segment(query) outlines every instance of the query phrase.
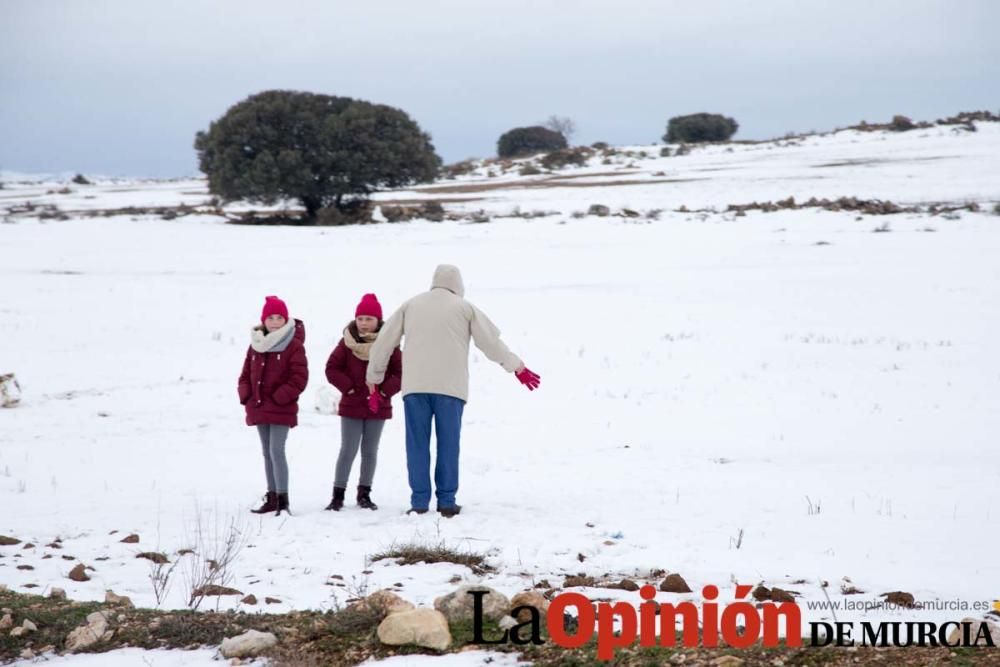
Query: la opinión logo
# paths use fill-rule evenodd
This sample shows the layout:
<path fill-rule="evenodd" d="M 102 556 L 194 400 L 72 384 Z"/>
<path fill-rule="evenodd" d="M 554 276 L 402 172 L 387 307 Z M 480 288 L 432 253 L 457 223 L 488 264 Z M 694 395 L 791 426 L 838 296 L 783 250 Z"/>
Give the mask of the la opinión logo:
<path fill-rule="evenodd" d="M 716 601 L 720 593 L 715 585 L 706 585 L 702 590 L 703 602 L 700 607 L 692 602 L 673 604 L 657 604 L 654 600 L 657 590 L 649 584 L 638 589 L 643 602 L 636 607 L 628 602 L 602 602 L 595 604 L 583 594 L 570 592 L 556 595 L 550 603 L 545 621 L 549 639 L 562 648 L 580 648 L 597 635 L 597 657 L 602 660 L 612 660 L 616 649 L 630 646 L 638 640 L 641 647 L 676 646 L 677 638 L 674 631 L 657 633 L 657 616 L 663 628 L 675 628 L 679 619 L 683 627 L 681 643 L 684 647 L 717 647 L 720 639 L 730 647 L 747 648 L 760 641 L 767 647 L 778 646 L 781 640 L 779 619 L 784 617 L 788 646 L 801 646 L 801 611 L 796 603 L 767 603 L 758 608 L 754 603 L 741 600 L 750 594 L 752 587 L 748 585 L 736 585 L 737 600 L 720 608 Z M 523 612 L 529 614 L 529 619 L 505 631 L 501 637 L 490 640 L 483 636 L 483 601 L 486 591 L 468 591 L 474 598 L 473 644 L 544 644 L 541 635 L 541 613 L 531 605 L 515 608 L 511 613 L 516 617 Z M 578 624 L 574 631 L 567 630 L 564 624 L 564 614 L 571 607 L 576 609 Z M 616 631 L 616 620 L 621 627 Z"/>
<path fill-rule="evenodd" d="M 717 648 L 722 640 L 728 648 L 748 648 L 760 642 L 763 647 L 777 647 L 783 640 L 786 647 L 802 647 L 802 623 L 800 606 L 793 602 L 755 604 L 745 600 L 753 588 L 748 585 L 736 585 L 734 601 L 720 606 L 718 586 L 703 586 L 701 606 L 689 601 L 672 604 L 654 602 L 657 590 L 649 584 L 638 589 L 643 602 L 636 606 L 627 602 L 600 602 L 596 604 L 583 594 L 571 592 L 559 594 L 552 599 L 544 620 L 549 639 L 558 646 L 569 649 L 580 648 L 596 637 L 597 658 L 604 661 L 613 659 L 616 650 L 637 644 L 644 648 L 677 646 L 677 621 L 681 620 L 680 646 Z M 861 622 L 861 644 L 873 646 L 995 646 L 987 622 L 973 623 L 885 622 L 875 623 Z M 473 643 L 488 645 L 512 643 L 516 645 L 542 644 L 542 613 L 534 607 L 525 604 L 512 610 L 514 618 L 529 617 L 493 638 L 485 638 L 483 604 L 487 591 L 475 590 L 467 592 L 473 597 Z M 810 622 L 811 647 L 854 645 L 852 623 Z M 568 629 L 563 619 L 570 607 L 576 610 L 577 628 Z M 951 638 L 956 628 L 961 630 L 955 639 Z M 657 617 L 662 631 L 657 634 Z"/>

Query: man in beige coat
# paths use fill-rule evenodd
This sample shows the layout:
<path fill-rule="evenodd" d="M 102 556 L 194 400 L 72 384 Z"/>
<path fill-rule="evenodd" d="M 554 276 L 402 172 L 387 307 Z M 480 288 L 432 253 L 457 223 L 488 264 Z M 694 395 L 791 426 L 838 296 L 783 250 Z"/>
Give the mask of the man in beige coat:
<path fill-rule="evenodd" d="M 469 385 L 468 360 L 470 339 L 490 359 L 512 373 L 531 391 L 539 386 L 540 377 L 527 369 L 519 357 L 512 353 L 500 339 L 500 331 L 483 312 L 464 298 L 464 285 L 459 269 L 451 265 L 439 265 L 435 271 L 430 290 L 408 300 L 386 321 L 370 351 L 366 378 L 371 392 L 377 396 L 377 387 L 383 380 L 390 356 L 403 338 L 402 391 L 405 417 L 408 476 L 411 489 L 411 512 L 422 514 L 428 511 L 431 493 L 430 468 L 430 442 L 432 419 L 434 423 L 437 443 L 434 483 L 438 511 L 447 518 L 458 514 L 461 508 L 455 501 L 458 486 L 461 421 Z"/>

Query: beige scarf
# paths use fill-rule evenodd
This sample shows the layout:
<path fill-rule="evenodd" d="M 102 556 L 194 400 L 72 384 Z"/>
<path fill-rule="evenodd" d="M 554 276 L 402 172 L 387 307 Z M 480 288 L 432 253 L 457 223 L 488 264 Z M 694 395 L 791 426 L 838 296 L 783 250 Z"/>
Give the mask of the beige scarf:
<path fill-rule="evenodd" d="M 356 326 L 353 321 L 344 329 L 343 338 L 346 347 L 359 359 L 363 361 L 368 361 L 371 347 L 377 338 L 379 332 L 374 332 L 366 334 L 359 334 L 360 341 L 353 335 L 352 330 L 357 331 Z"/>

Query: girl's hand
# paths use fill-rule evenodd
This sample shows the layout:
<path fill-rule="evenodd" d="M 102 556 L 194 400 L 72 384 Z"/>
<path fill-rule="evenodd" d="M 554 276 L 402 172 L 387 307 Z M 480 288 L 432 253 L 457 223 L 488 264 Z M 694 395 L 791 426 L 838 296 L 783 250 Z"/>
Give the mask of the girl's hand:
<path fill-rule="evenodd" d="M 540 376 L 535 373 L 526 367 L 523 367 L 515 373 L 516 378 L 527 388 L 532 392 L 540 386 Z"/>

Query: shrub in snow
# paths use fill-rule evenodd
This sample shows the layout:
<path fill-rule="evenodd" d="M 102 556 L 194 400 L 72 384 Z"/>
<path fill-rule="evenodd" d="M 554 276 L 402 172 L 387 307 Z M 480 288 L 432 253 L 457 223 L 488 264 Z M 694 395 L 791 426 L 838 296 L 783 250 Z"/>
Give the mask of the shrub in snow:
<path fill-rule="evenodd" d="M 589 148 L 580 148 L 557 150 L 546 154 L 541 160 L 541 164 L 544 168 L 552 170 L 562 168 L 569 165 L 580 166 L 584 166 L 591 152 Z"/>
<path fill-rule="evenodd" d="M 694 143 L 714 141 L 725 141 L 731 138 L 738 130 L 738 124 L 735 119 L 718 114 L 701 113 L 669 118 L 666 134 L 662 137 L 664 141 L 670 143 Z"/>
<path fill-rule="evenodd" d="M 445 166 L 442 171 L 442 174 L 447 178 L 451 179 L 473 172 L 476 168 L 476 162 L 471 159 Z"/>
<path fill-rule="evenodd" d="M 331 226 L 336 226 L 352 224 L 363 224 L 371 222 L 372 209 L 370 201 L 359 199 L 355 199 L 341 205 L 340 207 L 332 206 L 322 208 L 317 211 L 314 222 L 318 225 Z"/>
<path fill-rule="evenodd" d="M 321 208 L 329 206 L 343 207 L 347 200 L 366 197 L 375 190 L 434 180 L 441 164 L 428 135 L 401 109 L 353 99 L 301 92 L 273 90 L 255 94 L 231 107 L 222 117 L 211 123 L 208 130 L 197 133 L 195 142 L 200 168 L 208 177 L 209 192 L 226 200 L 244 199 L 269 204 L 285 199 L 299 200 L 312 221 Z"/>
<path fill-rule="evenodd" d="M 567 147 L 566 138 L 560 133 L 541 126 L 531 126 L 511 129 L 499 137 L 497 144 L 497 154 L 501 157 L 514 157 L 562 149 Z"/>
<path fill-rule="evenodd" d="M 902 115 L 895 115 L 889 125 L 889 129 L 896 131 L 906 131 L 914 129 L 916 126 L 910 118 Z"/>

